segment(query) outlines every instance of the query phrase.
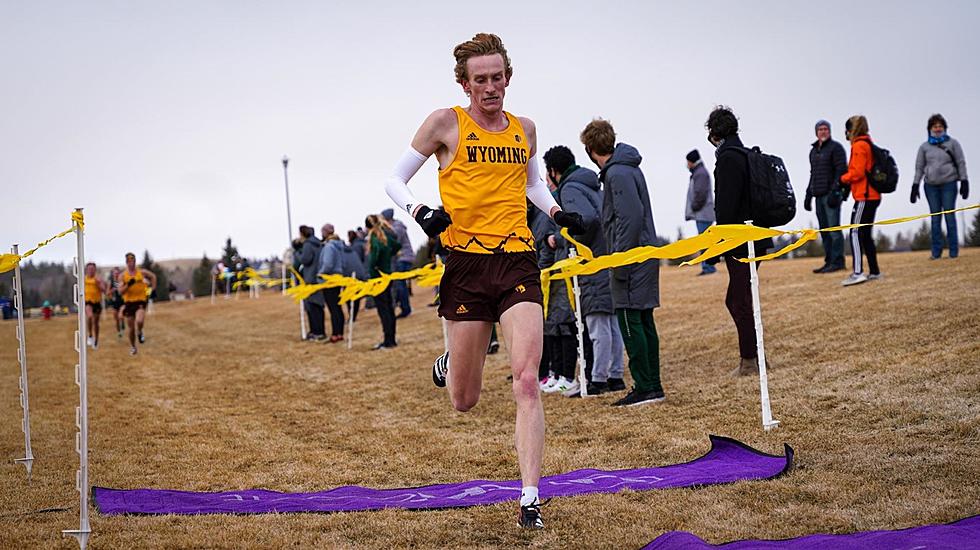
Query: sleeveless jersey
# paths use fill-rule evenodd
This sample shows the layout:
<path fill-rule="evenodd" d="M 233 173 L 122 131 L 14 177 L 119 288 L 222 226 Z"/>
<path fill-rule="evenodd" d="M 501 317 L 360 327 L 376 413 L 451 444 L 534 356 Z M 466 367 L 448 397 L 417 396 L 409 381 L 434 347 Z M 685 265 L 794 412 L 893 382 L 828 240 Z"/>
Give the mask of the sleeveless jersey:
<path fill-rule="evenodd" d="M 101 303 L 101 293 L 99 287 L 97 278 L 93 277 L 85 276 L 84 287 L 84 301 L 87 303 Z"/>
<path fill-rule="evenodd" d="M 497 132 L 488 131 L 479 126 L 461 106 L 452 108 L 457 115 L 459 138 L 455 155 L 447 167 L 439 171 L 439 185 L 442 202 L 453 223 L 442 234 L 442 243 L 447 249 L 482 254 L 535 251 L 533 239 L 527 224 L 526 188 L 527 182 L 526 169 L 530 154 L 530 146 L 519 120 L 510 113 L 505 113 L 508 119 L 508 128 Z"/>
<path fill-rule="evenodd" d="M 148 287 L 140 269 L 136 268 L 135 274 L 131 274 L 127 271 L 123 271 L 122 278 L 123 283 L 121 288 L 121 292 L 124 302 L 143 302 L 147 301 L 147 291 Z M 130 284 L 131 280 L 136 281 Z"/>

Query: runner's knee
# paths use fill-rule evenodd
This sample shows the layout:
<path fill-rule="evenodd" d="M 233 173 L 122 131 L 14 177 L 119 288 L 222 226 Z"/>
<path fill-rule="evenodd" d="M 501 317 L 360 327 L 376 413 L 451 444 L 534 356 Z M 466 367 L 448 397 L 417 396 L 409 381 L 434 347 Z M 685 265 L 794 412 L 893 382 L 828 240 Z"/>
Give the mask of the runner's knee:
<path fill-rule="evenodd" d="M 479 399 L 479 393 L 462 391 L 458 392 L 451 392 L 451 400 L 454 408 L 460 412 L 466 412 L 473 408 L 477 403 Z"/>

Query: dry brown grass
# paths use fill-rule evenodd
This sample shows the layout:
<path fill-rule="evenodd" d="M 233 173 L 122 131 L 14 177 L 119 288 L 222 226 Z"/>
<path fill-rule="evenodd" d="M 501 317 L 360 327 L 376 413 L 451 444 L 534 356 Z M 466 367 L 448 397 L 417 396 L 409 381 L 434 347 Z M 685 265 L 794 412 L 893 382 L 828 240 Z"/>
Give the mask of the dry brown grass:
<path fill-rule="evenodd" d="M 840 275 L 812 276 L 812 260 L 770 262 L 761 268 L 766 338 L 776 370 L 770 374 L 773 411 L 783 426 L 768 434 L 760 429 L 757 378 L 735 379 L 726 376 L 737 360 L 734 329 L 723 305 L 726 276 L 696 277 L 693 269 L 665 268 L 662 276 L 663 306 L 657 313 L 668 402 L 626 411 L 608 407 L 611 397 L 582 401 L 550 396 L 545 400 L 548 429 L 545 475 L 586 467 L 619 468 L 678 463 L 706 452 L 708 433 L 727 434 L 768 452 L 780 452 L 783 440 L 797 449 L 796 469 L 779 480 L 703 488 L 557 499 L 545 508 L 548 529 L 527 534 L 516 529 L 514 504 L 449 511 L 182 517 L 93 517 L 92 548 L 578 547 L 637 548 L 668 529 L 688 529 L 714 542 L 750 537 L 781 538 L 813 533 L 895 528 L 951 520 L 978 513 L 980 498 L 980 250 L 967 249 L 959 260 L 928 261 L 923 253 L 883 255 L 884 281 L 848 288 L 839 287 Z M 257 299 L 159 305 L 146 328 L 149 342 L 135 359 L 111 332 L 90 356 L 91 482 L 100 486 L 170 488 L 203 491 L 256 488 L 308 492 L 348 484 L 389 487 L 518 476 L 512 447 L 513 411 L 505 352 L 489 359 L 481 403 L 467 415 L 452 411 L 445 393 L 431 386 L 431 358 L 442 349 L 442 334 L 433 310 L 423 307 L 430 291 L 422 289 L 415 298 L 416 314 L 399 324 L 400 347 L 391 352 L 368 352 L 381 330 L 373 311 L 362 317 L 355 350 L 297 342 L 297 307 L 276 293 Z M 74 548 L 75 541 L 61 538 L 60 530 L 77 527 L 73 409 L 78 393 L 72 382 L 72 318 L 27 323 L 35 462 L 34 482 L 26 484 L 23 467 L 11 461 L 23 455 L 13 323 L 0 324 L 0 446 L 0 548 Z M 68 512 L 36 513 L 55 506 L 71 508 Z"/>

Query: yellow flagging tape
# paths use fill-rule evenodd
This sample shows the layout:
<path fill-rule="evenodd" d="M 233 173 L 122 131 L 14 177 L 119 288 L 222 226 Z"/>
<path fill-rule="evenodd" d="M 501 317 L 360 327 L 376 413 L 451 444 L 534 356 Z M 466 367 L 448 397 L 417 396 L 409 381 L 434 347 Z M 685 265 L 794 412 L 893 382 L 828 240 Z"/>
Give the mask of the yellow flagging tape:
<path fill-rule="evenodd" d="M 22 254 L 0 254 L 0 273 L 4 273 L 15 269 L 22 260 L 34 254 L 37 250 L 66 235 L 74 231 L 74 226 L 53 236 L 41 242 L 35 247 Z M 79 229 L 84 230 L 84 216 L 80 210 L 72 211 L 71 218 L 73 223 L 77 225 Z"/>
<path fill-rule="evenodd" d="M 564 281 L 576 276 L 590 275 L 606 269 L 622 267 L 655 259 L 676 259 L 699 254 L 681 265 L 692 265 L 723 254 L 749 242 L 786 235 L 800 235 L 797 241 L 775 252 L 757 257 L 756 261 L 772 260 L 803 246 L 816 238 L 819 233 L 859 228 L 865 226 L 899 224 L 941 215 L 980 208 L 979 204 L 946 211 L 885 220 L 864 224 L 851 224 L 822 229 L 781 230 L 747 225 L 715 225 L 698 235 L 661 246 L 644 246 L 596 257 L 589 248 L 571 238 L 564 228 L 561 233 L 576 249 L 578 256 L 561 260 L 540 272 L 546 313 L 551 281 Z M 410 271 L 387 274 L 365 281 L 338 275 L 321 275 L 322 283 L 308 284 L 293 270 L 300 283 L 286 291 L 297 302 L 324 288 L 345 287 L 340 296 L 340 303 L 382 293 L 391 281 L 417 279 L 420 286 L 437 286 L 445 269 L 439 261 Z M 571 285 L 566 288 L 571 296 Z M 739 259 L 747 263 L 749 259 Z"/>

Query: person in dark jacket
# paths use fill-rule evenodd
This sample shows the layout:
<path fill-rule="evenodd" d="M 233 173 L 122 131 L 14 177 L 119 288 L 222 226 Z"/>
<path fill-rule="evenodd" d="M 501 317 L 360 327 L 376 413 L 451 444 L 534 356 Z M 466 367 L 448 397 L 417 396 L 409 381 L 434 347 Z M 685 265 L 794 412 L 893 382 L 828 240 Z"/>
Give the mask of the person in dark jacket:
<path fill-rule="evenodd" d="M 595 274 L 579 277 L 582 315 L 589 334 L 594 357 L 591 380 L 587 386 L 587 395 L 596 395 L 609 391 L 625 390 L 623 354 L 624 345 L 612 301 L 609 270 L 603 270 Z M 601 225 L 603 198 L 598 175 L 593 171 L 577 165 L 573 154 L 567 147 L 561 145 L 552 148 L 544 154 L 547 177 L 558 189 L 556 200 L 563 210 L 581 215 L 586 229 L 586 233 L 570 235 L 590 249 L 595 256 L 606 255 L 608 251 Z M 590 347 L 586 341 L 585 352 Z"/>
<path fill-rule="evenodd" d="M 368 280 L 367 270 L 361 257 L 353 245 L 349 243 L 344 245 L 342 253 L 342 264 L 343 274 L 357 279 L 363 281 Z M 360 307 L 361 299 L 359 298 L 349 305 L 348 309 L 351 320 L 356 320 Z M 351 233 L 356 233 L 350 230 L 348 233 L 349 239 Z M 363 247 L 361 250 L 363 254 Z"/>
<path fill-rule="evenodd" d="M 716 148 L 716 160 L 714 172 L 715 184 L 715 211 L 718 224 L 741 224 L 753 218 L 749 193 L 749 175 L 748 160 L 738 133 L 738 120 L 729 108 L 720 106 L 711 112 L 707 121 L 708 139 Z M 741 245 L 726 253 L 725 260 L 729 275 L 729 283 L 726 296 L 726 305 L 735 323 L 738 335 L 740 362 L 733 375 L 750 375 L 758 372 L 758 356 L 751 290 L 749 264 L 737 261 L 748 256 L 748 245 Z M 755 242 L 755 252 L 757 256 L 763 255 L 774 243 L 768 238 Z"/>
<path fill-rule="evenodd" d="M 368 215 L 365 221 L 365 226 L 368 230 L 367 263 L 369 278 L 379 277 L 381 273 L 392 273 L 392 261 L 401 246 L 391 226 L 382 217 L 375 215 Z M 383 328 L 383 341 L 374 347 L 375 350 L 389 349 L 397 346 L 396 335 L 396 325 L 393 300 L 390 283 L 381 292 L 374 297 L 375 305 Z"/>
<path fill-rule="evenodd" d="M 960 183 L 959 193 L 964 201 L 969 197 L 969 187 L 967 169 L 963 149 L 959 142 L 948 135 L 946 119 L 938 113 L 931 116 L 927 121 L 928 140 L 920 145 L 917 153 L 915 174 L 910 199 L 914 204 L 919 197 L 919 189 L 920 181 L 925 180 L 925 192 L 930 212 L 935 213 L 951 210 L 955 208 L 957 190 L 956 183 Z M 950 258 L 958 257 L 959 248 L 957 223 L 954 213 L 948 213 L 943 216 L 931 216 L 931 260 L 941 257 L 943 247 L 942 218 L 945 217 L 947 232 L 946 237 Z"/>
<path fill-rule="evenodd" d="M 294 256 L 294 267 L 300 274 L 307 284 L 316 284 L 320 282 L 318 275 L 319 259 L 322 243 L 315 235 L 314 228 L 302 224 L 300 231 L 301 246 Z M 309 322 L 310 328 L 306 339 L 313 341 L 318 341 L 326 339 L 324 321 L 324 298 L 321 292 L 316 292 L 303 301 Z"/>
<path fill-rule="evenodd" d="M 846 199 L 839 182 L 840 178 L 847 170 L 847 155 L 842 145 L 831 138 L 831 124 L 825 120 L 819 120 L 815 126 L 817 140 L 812 143 L 809 155 L 810 165 L 810 177 L 805 197 L 804 208 L 808 211 L 812 211 L 814 198 L 816 198 L 816 214 L 820 229 L 840 226 L 841 202 Z M 842 231 L 820 232 L 825 253 L 824 264 L 812 271 L 815 273 L 829 273 L 845 269 L 843 238 Z"/>
<path fill-rule="evenodd" d="M 689 182 L 685 212 L 685 221 L 695 220 L 698 234 L 701 234 L 715 222 L 714 206 L 712 192 L 711 179 L 704 165 L 698 150 L 694 149 L 687 154 L 686 159 L 688 168 L 691 174 Z M 698 276 L 713 274 L 718 270 L 712 262 L 701 262 L 702 269 Z"/>
<path fill-rule="evenodd" d="M 607 120 L 593 119 L 581 133 L 581 140 L 590 158 L 600 169 L 599 179 L 604 185 L 601 225 L 610 252 L 619 252 L 654 244 L 656 235 L 649 193 L 643 173 L 639 167 L 642 157 L 634 147 L 624 143 L 616 143 L 616 133 Z M 652 310 L 659 305 L 659 260 L 649 260 L 638 264 L 612 268 L 611 283 L 611 294 L 629 359 L 629 366 L 634 382 L 634 388 L 623 398 L 616 402 L 614 406 L 630 406 L 663 401 L 665 396 L 660 377 L 659 340 Z"/>
<path fill-rule="evenodd" d="M 408 235 L 407 228 L 403 222 L 394 218 L 394 208 L 387 208 L 381 212 L 382 217 L 388 222 L 402 246 L 393 260 L 394 264 L 393 269 L 398 272 L 406 272 L 413 269 L 415 261 L 415 253 Z M 408 280 L 401 280 L 392 282 L 395 295 L 395 301 L 400 310 L 396 318 L 408 317 L 412 310 L 410 300 L 411 293 Z"/>
<path fill-rule="evenodd" d="M 342 263 L 343 244 L 335 233 L 335 227 L 328 223 L 321 227 L 321 240 L 323 247 L 320 252 L 319 269 L 319 275 L 327 275 L 331 274 L 344 275 Z M 326 308 L 330 315 L 331 327 L 330 343 L 336 343 L 343 340 L 345 319 L 343 309 L 339 304 L 340 287 L 330 287 L 322 290 Z M 317 283 L 322 282 L 318 277 Z"/>

